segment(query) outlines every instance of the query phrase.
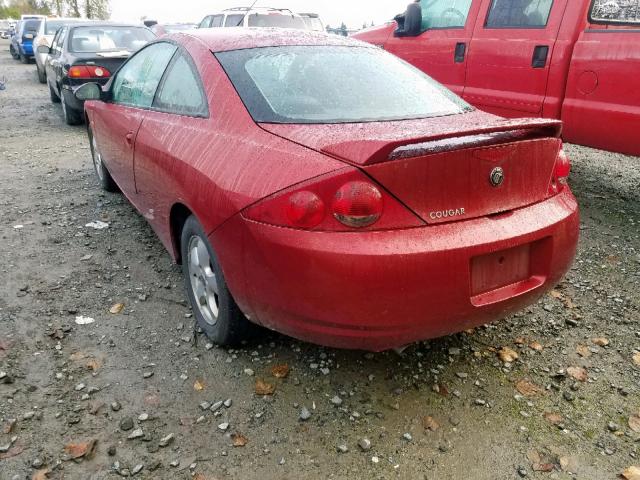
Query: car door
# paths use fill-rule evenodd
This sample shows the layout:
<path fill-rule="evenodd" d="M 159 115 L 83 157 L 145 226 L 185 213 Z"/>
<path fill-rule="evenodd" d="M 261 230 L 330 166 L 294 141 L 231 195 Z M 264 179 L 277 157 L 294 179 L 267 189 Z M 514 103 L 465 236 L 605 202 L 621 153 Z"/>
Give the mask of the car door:
<path fill-rule="evenodd" d="M 92 119 L 94 124 L 93 129 L 103 161 L 111 175 L 125 195 L 136 205 L 133 161 L 136 136 L 146 112 L 152 105 L 156 91 L 165 70 L 177 48 L 172 42 L 157 42 L 145 47 L 129 59 L 121 68 L 113 78 L 110 89 L 110 101 L 96 103 Z"/>
<path fill-rule="evenodd" d="M 170 209 L 178 194 L 175 187 L 177 173 L 180 165 L 188 164 L 196 155 L 191 150 L 195 139 L 212 135 L 209 119 L 208 103 L 200 76 L 189 54 L 181 49 L 173 58 L 160 84 L 151 110 L 147 112 L 137 135 L 135 149 L 135 176 L 138 208 L 152 225 L 161 239 L 168 239 L 168 221 Z"/>
<path fill-rule="evenodd" d="M 422 27 L 423 31 L 418 37 L 402 37 L 392 36 L 385 44 L 385 49 L 414 65 L 459 95 L 462 95 L 465 83 L 467 62 L 469 47 L 481 0 L 423 0 L 420 4 L 422 11 Z"/>
<path fill-rule="evenodd" d="M 568 0 L 483 0 L 480 16 L 474 31 L 469 54 L 466 83 L 463 98 L 482 110 L 508 117 L 541 116 L 549 79 L 550 62 Z"/>
<path fill-rule="evenodd" d="M 562 112 L 562 120 L 566 123 L 563 132 L 566 141 L 638 156 L 640 152 L 640 90 L 637 78 L 640 71 L 640 1 L 636 0 L 618 8 L 604 0 L 593 0 L 590 5 L 588 23 L 581 33 L 573 51 Z"/>
<path fill-rule="evenodd" d="M 61 59 L 62 55 L 64 42 L 68 28 L 63 26 L 56 34 L 48 57 L 46 61 L 45 67 L 47 78 L 49 84 L 60 97 L 61 93 L 59 88 L 62 71 Z"/>

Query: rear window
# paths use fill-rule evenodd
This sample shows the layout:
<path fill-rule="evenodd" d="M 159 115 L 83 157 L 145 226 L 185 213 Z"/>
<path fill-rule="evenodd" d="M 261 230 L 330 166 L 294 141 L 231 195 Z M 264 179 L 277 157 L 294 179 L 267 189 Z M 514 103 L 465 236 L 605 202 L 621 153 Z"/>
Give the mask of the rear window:
<path fill-rule="evenodd" d="M 321 20 L 317 17 L 303 17 L 303 19 L 306 25 L 309 30 L 320 31 L 324 31 L 324 28 Z"/>
<path fill-rule="evenodd" d="M 26 20 L 24 24 L 23 31 L 26 32 L 30 32 L 32 33 L 37 31 L 38 30 L 40 26 L 41 20 Z"/>
<path fill-rule="evenodd" d="M 270 123 L 348 123 L 413 119 L 458 114 L 472 109 L 467 103 L 414 67 L 381 49 L 368 47 L 314 46 L 284 46 L 221 52 L 216 54 L 255 121 Z"/>
<path fill-rule="evenodd" d="M 241 26 L 245 16 L 244 14 L 231 14 L 233 15 L 228 15 L 225 20 L 224 27 L 234 27 Z"/>
<path fill-rule="evenodd" d="M 192 30 L 196 28 L 196 24 L 173 24 L 171 25 L 165 25 L 164 27 L 167 33 L 177 33 L 185 31 Z"/>
<path fill-rule="evenodd" d="M 45 30 L 44 34 L 47 35 L 54 35 L 60 27 L 61 27 L 70 21 L 66 21 L 54 20 L 52 21 L 47 21 L 45 24 Z"/>
<path fill-rule="evenodd" d="M 640 25 L 640 0 L 621 0 L 617 1 L 607 0 L 593 0 L 590 12 L 590 21 L 597 23 L 626 24 L 627 25 Z"/>
<path fill-rule="evenodd" d="M 89 27 L 78 27 L 73 29 L 69 41 L 69 50 L 78 53 L 94 53 L 119 52 L 121 51 L 132 52 L 136 51 L 150 41 L 156 38 L 154 34 L 148 29 L 141 27 L 119 27 L 91 26 Z"/>
<path fill-rule="evenodd" d="M 290 15 L 277 13 L 263 14 L 256 13 L 248 15 L 248 27 L 270 27 L 285 28 L 300 29 L 304 30 L 308 28 L 303 18 Z"/>

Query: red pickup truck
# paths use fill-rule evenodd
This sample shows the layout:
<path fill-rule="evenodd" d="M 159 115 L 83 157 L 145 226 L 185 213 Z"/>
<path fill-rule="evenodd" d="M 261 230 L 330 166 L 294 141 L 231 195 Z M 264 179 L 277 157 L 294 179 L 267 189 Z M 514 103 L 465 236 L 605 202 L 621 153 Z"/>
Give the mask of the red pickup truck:
<path fill-rule="evenodd" d="M 538 116 L 564 120 L 564 139 L 569 142 L 634 155 L 640 155 L 640 0 L 421 0 L 409 5 L 405 13 L 397 16 L 394 22 L 359 32 L 355 37 L 386 49 L 416 66 L 480 109 L 506 117 Z"/>

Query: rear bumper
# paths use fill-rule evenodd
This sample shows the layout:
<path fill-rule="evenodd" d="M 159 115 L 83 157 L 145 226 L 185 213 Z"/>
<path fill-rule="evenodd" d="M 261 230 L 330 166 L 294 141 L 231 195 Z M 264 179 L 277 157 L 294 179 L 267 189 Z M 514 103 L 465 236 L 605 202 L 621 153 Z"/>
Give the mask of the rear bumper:
<path fill-rule="evenodd" d="M 39 53 L 35 52 L 34 56 L 36 63 L 37 67 L 41 70 L 44 71 L 45 62 L 47 57 L 47 54 Z"/>
<path fill-rule="evenodd" d="M 20 53 L 25 56 L 29 57 L 33 57 L 34 55 L 33 47 L 32 43 L 28 43 L 24 42 L 26 43 L 20 43 L 18 44 Z"/>
<path fill-rule="evenodd" d="M 61 90 L 63 96 L 68 108 L 78 111 L 84 111 L 84 102 L 76 98 L 74 94 L 74 90 L 78 87 L 72 87 L 68 85 L 63 84 Z"/>
<path fill-rule="evenodd" d="M 405 230 L 353 233 L 305 232 L 259 224 L 236 216 L 211 235 L 210 240 L 220 255 L 227 282 L 241 309 L 257 323 L 300 339 L 333 347 L 372 350 L 382 350 L 453 333 L 499 319 L 534 302 L 561 279 L 571 266 L 576 250 L 579 232 L 578 204 L 568 188 L 563 193 L 543 202 L 495 218 L 482 218 Z M 492 253 L 527 250 L 527 275 L 507 285 L 492 284 L 489 291 L 478 291 L 479 265 L 493 261 Z"/>

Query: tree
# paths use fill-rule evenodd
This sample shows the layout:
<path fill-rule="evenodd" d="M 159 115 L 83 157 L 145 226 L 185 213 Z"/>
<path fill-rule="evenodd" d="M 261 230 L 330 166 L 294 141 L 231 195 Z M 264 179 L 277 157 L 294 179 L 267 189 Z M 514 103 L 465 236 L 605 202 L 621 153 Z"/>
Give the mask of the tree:
<path fill-rule="evenodd" d="M 9 2 L 0 1 L 0 18 L 19 18 L 23 14 L 50 14 L 50 9 L 48 3 L 43 0 L 9 0 Z"/>
<path fill-rule="evenodd" d="M 69 12 L 71 16 L 76 17 L 80 17 L 81 15 L 80 11 L 79 0 L 67 0 L 67 1 L 69 5 L 70 12 Z"/>
<path fill-rule="evenodd" d="M 93 19 L 98 19 L 105 20 L 110 18 L 109 4 L 108 0 L 85 0 L 85 14 L 86 18 Z"/>

